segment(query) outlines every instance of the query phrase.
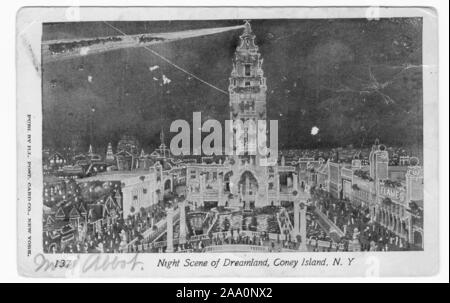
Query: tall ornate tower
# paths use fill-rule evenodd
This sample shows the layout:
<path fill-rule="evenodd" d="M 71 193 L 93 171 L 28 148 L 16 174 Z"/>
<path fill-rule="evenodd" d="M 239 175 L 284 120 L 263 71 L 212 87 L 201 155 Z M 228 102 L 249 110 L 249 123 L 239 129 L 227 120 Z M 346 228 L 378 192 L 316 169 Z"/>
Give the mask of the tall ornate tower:
<path fill-rule="evenodd" d="M 372 150 L 369 156 L 370 166 L 370 176 L 375 180 L 384 180 L 388 178 L 389 155 L 385 145 L 379 143 L 379 140 L 377 139 L 372 147 Z"/>
<path fill-rule="evenodd" d="M 115 159 L 113 151 L 111 142 L 109 143 L 108 143 L 105 159 L 106 162 L 114 162 Z"/>
<path fill-rule="evenodd" d="M 252 119 L 257 127 L 257 120 L 266 120 L 266 79 L 263 73 L 262 66 L 263 60 L 255 43 L 255 36 L 248 21 L 246 21 L 244 31 L 240 38 L 240 42 L 236 50 L 233 60 L 233 69 L 231 74 L 229 87 L 230 101 L 230 118 L 233 122 L 239 120 L 245 122 Z M 249 146 L 254 142 L 256 145 L 256 140 L 249 142 L 249 130 L 244 127 L 244 131 L 241 138 L 245 144 L 245 151 L 254 147 L 256 151 L 256 146 Z M 254 131 L 256 137 L 256 127 Z M 249 154 L 246 151 L 244 155 Z"/>

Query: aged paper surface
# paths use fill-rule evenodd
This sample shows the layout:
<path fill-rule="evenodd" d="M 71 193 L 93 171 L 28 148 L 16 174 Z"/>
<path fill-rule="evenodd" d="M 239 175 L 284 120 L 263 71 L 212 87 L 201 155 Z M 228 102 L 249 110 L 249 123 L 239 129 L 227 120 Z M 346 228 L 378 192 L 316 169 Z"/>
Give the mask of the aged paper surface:
<path fill-rule="evenodd" d="M 18 271 L 25 276 L 84 277 L 279 276 L 423 276 L 436 274 L 438 266 L 437 59 L 437 16 L 431 8 L 256 8 L 234 7 L 213 8 L 89 7 L 22 8 L 17 20 Z"/>

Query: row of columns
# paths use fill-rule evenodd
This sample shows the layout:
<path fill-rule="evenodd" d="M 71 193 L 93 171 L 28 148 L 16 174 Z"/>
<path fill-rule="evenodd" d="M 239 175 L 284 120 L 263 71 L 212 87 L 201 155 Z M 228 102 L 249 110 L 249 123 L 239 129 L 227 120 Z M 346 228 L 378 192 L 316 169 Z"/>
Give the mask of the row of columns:
<path fill-rule="evenodd" d="M 408 226 L 403 227 L 403 223 L 407 224 L 397 216 L 384 209 L 379 209 L 378 212 L 379 222 L 384 226 L 395 233 L 401 237 L 407 238 L 408 235 L 411 234 L 410 229 L 409 223 Z"/>

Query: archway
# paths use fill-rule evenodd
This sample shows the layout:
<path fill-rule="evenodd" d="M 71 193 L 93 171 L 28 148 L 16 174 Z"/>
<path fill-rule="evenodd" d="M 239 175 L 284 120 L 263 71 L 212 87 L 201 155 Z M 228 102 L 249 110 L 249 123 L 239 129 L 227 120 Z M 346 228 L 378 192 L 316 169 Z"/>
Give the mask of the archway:
<path fill-rule="evenodd" d="M 257 180 L 251 171 L 245 171 L 241 174 L 238 185 L 240 197 L 244 207 L 248 209 L 253 207 L 255 204 L 256 197 L 258 190 L 259 186 Z"/>
<path fill-rule="evenodd" d="M 225 193 L 227 193 L 231 192 L 230 183 L 231 178 L 234 172 L 230 171 L 224 174 L 224 189 L 223 189 Z"/>
<path fill-rule="evenodd" d="M 172 188 L 172 183 L 171 179 L 166 179 L 164 182 L 164 191 L 168 191 L 169 189 L 169 192 Z"/>
<path fill-rule="evenodd" d="M 423 243 L 423 237 L 421 232 L 419 231 L 415 231 L 413 235 L 414 235 L 414 245 L 418 246 L 416 247 L 421 247 L 422 249 Z"/>
<path fill-rule="evenodd" d="M 239 184 L 239 192 L 244 195 L 255 195 L 259 187 L 258 182 L 253 173 L 249 171 L 246 171 L 242 173 L 238 184 Z"/>
<path fill-rule="evenodd" d="M 407 227 L 405 221 L 402 221 L 401 224 L 401 229 L 402 235 L 406 236 L 407 234 Z"/>
<path fill-rule="evenodd" d="M 280 192 L 282 192 L 287 193 L 289 188 L 292 188 L 293 186 L 293 180 L 292 173 L 288 172 L 280 172 L 279 175 L 279 188 Z M 304 182 L 303 185 L 304 187 Z"/>
<path fill-rule="evenodd" d="M 48 252 L 51 253 L 57 252 L 57 247 L 56 243 L 51 243 L 48 248 Z"/>

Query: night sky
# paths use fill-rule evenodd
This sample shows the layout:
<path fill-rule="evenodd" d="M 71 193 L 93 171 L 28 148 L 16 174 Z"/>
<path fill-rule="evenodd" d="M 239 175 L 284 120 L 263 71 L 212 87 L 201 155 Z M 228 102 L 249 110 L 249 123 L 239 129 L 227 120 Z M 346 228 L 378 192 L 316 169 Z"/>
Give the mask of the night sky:
<path fill-rule="evenodd" d="M 377 20 L 356 19 L 324 20 L 252 20 L 251 24 L 264 61 L 263 68 L 267 81 L 267 101 L 268 119 L 279 119 L 279 148 L 308 148 L 370 145 L 378 137 L 384 144 L 400 146 L 422 146 L 422 22 L 420 18 L 396 18 Z M 112 142 L 114 147 L 123 134 L 134 135 L 147 150 L 159 145 L 159 134 L 162 126 L 170 141 L 169 125 L 176 119 L 192 120 L 192 112 L 201 111 L 203 120 L 212 118 L 222 121 L 229 118 L 228 96 L 200 82 L 161 60 L 144 48 L 128 48 L 43 64 L 43 142 L 45 147 L 59 149 L 71 145 L 75 138 L 84 148 L 90 144 L 90 118 L 93 114 L 92 133 L 95 148 L 99 151 L 105 149 L 108 142 Z M 227 92 L 233 57 L 242 29 L 151 46 L 156 51 L 174 63 Z M 211 21 L 110 22 L 127 34 L 152 33 L 240 25 L 243 20 Z M 44 40 L 120 35 L 116 30 L 101 22 L 44 24 Z M 153 77 L 160 78 L 162 73 L 171 80 L 164 92 Z M 320 129 L 316 135 L 310 134 L 313 127 Z M 149 71 L 155 64 L 161 68 Z"/>

